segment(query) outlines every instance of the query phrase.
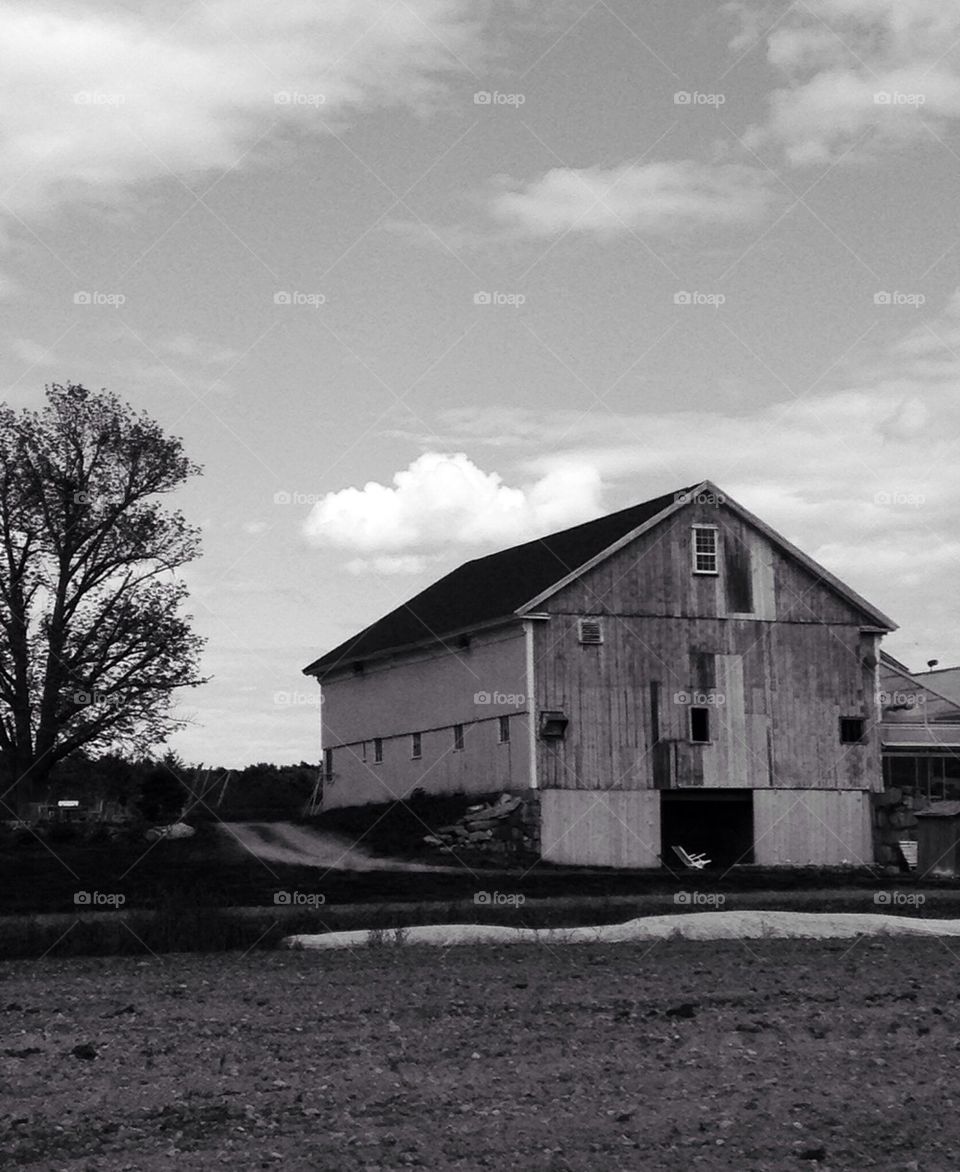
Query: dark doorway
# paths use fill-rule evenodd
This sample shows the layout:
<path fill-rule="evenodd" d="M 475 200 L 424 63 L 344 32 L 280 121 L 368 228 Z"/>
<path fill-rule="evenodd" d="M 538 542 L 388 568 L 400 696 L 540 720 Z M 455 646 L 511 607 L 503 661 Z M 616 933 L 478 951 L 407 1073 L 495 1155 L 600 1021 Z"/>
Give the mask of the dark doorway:
<path fill-rule="evenodd" d="M 705 854 L 712 866 L 722 867 L 753 862 L 753 810 L 752 791 L 737 789 L 699 789 L 695 791 L 662 791 L 661 796 L 661 853 L 666 863 L 673 867 L 674 857 L 670 847 L 679 846 L 689 853 Z"/>

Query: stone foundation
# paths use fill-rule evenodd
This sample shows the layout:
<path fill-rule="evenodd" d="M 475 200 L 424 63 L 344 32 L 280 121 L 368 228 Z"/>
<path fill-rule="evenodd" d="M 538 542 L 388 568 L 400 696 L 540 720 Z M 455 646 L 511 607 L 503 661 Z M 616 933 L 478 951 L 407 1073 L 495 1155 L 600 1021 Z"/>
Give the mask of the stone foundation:
<path fill-rule="evenodd" d="M 918 821 L 913 811 L 913 798 L 895 787 L 872 795 L 875 858 L 878 865 L 894 869 L 899 873 L 902 866 L 902 859 L 898 844 L 900 840 L 917 840 L 916 829 Z"/>
<path fill-rule="evenodd" d="M 495 801 L 471 806 L 457 822 L 438 828 L 423 838 L 424 843 L 447 853 L 462 851 L 478 852 L 502 857 L 540 855 L 540 823 L 539 794 L 526 791 L 522 795 L 503 793 Z"/>

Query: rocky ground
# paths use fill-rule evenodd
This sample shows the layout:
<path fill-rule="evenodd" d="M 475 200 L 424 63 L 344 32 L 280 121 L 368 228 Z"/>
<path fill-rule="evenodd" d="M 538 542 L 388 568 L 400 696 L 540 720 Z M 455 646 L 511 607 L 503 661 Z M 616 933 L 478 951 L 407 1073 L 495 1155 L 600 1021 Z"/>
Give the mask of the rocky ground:
<path fill-rule="evenodd" d="M 957 948 L 952 940 L 685 941 L 595 946 L 434 949 L 388 945 L 350 952 L 25 961 L 0 963 L 0 1167 L 103 1172 L 166 1169 L 463 1169 L 687 1171 L 700 1168 L 771 1172 L 794 1168 L 946 1172 L 960 1167 L 960 1122 L 954 1110 L 960 1042 Z"/>

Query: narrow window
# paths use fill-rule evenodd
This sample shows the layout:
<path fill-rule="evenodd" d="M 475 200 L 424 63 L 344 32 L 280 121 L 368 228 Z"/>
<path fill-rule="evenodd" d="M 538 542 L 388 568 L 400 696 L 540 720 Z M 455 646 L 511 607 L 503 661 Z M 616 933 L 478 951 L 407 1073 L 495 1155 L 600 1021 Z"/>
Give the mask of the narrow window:
<path fill-rule="evenodd" d="M 726 534 L 724 542 L 724 555 L 727 608 L 729 612 L 748 614 L 754 612 L 752 587 L 751 556 L 749 547 L 731 534 Z"/>
<path fill-rule="evenodd" d="M 411 755 L 412 759 L 420 759 L 422 755 L 421 733 L 416 732 L 411 735 Z"/>
<path fill-rule="evenodd" d="M 652 744 L 658 744 L 660 740 L 660 683 L 655 681 L 650 683 L 650 708 Z"/>
<path fill-rule="evenodd" d="M 708 707 L 691 706 L 690 711 L 690 740 L 695 743 L 710 743 L 710 711 Z"/>
<path fill-rule="evenodd" d="M 464 747 L 463 725 L 459 724 L 454 726 L 453 732 L 454 734 L 454 751 L 462 751 Z"/>
<path fill-rule="evenodd" d="M 840 719 L 840 737 L 841 743 L 859 743 L 863 741 L 865 728 L 865 722 L 863 718 L 855 718 L 847 717 Z"/>
<path fill-rule="evenodd" d="M 498 741 L 502 744 L 510 742 L 510 725 L 508 716 L 500 716 L 498 719 Z"/>
<path fill-rule="evenodd" d="M 383 759 L 383 743 L 381 738 L 374 738 L 374 763 L 382 763 Z"/>
<path fill-rule="evenodd" d="M 361 756 L 361 760 L 366 763 L 367 760 L 367 742 L 363 740 L 360 744 Z"/>
<path fill-rule="evenodd" d="M 697 574 L 718 575 L 718 534 L 715 526 L 699 526 L 693 526 L 693 572 Z"/>
<path fill-rule="evenodd" d="M 602 624 L 600 620 L 595 618 L 582 618 L 578 620 L 578 636 L 580 644 L 586 644 L 591 645 L 602 644 L 603 640 Z"/>
<path fill-rule="evenodd" d="M 332 777 L 333 769 L 333 752 L 332 748 L 326 748 L 324 751 L 324 771 L 325 777 L 329 778 Z"/>

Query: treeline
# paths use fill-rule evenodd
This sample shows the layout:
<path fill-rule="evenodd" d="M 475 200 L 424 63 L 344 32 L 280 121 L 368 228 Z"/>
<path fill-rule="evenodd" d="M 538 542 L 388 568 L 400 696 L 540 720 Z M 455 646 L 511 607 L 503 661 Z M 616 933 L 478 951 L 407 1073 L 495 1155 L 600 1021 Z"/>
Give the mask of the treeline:
<path fill-rule="evenodd" d="M 292 816 L 299 814 L 312 792 L 317 776 L 318 766 L 304 761 L 292 766 L 261 762 L 238 769 L 189 765 L 171 751 L 158 758 L 129 759 L 117 754 L 90 755 L 79 751 L 61 761 L 52 772 L 43 803 L 48 809 L 55 809 L 59 800 L 79 801 L 83 810 L 102 808 L 136 816 L 155 824 L 171 820 L 185 813 L 193 819 Z"/>

